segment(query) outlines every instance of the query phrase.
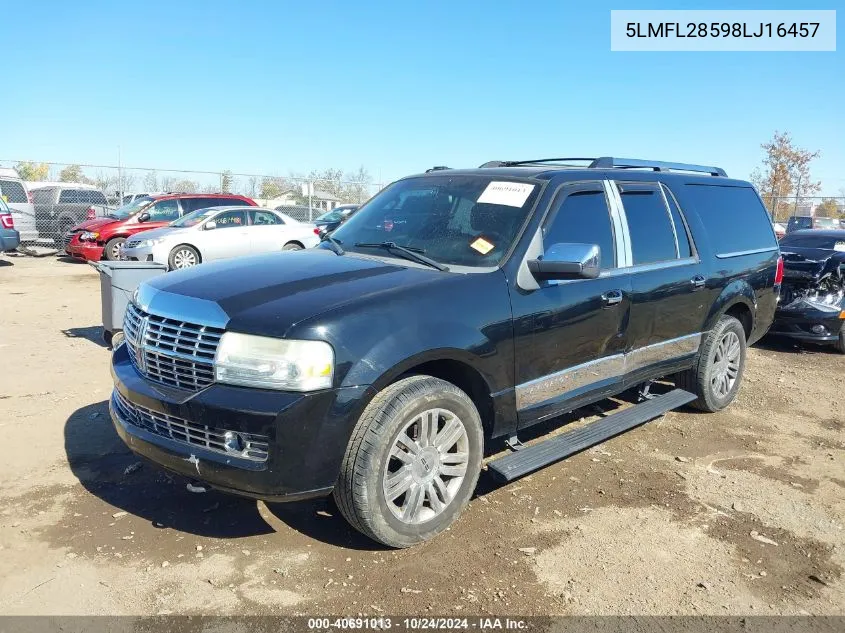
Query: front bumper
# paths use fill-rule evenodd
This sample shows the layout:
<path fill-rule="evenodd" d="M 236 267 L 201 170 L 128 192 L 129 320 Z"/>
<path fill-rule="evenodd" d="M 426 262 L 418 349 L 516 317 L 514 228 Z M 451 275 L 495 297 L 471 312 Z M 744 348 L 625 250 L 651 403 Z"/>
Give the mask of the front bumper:
<path fill-rule="evenodd" d="M 74 236 L 65 248 L 66 255 L 88 261 L 100 261 L 103 255 L 104 247 L 99 245 L 95 242 L 83 242 L 79 240 L 78 236 Z"/>
<path fill-rule="evenodd" d="M 775 319 L 769 331 L 771 335 L 783 336 L 803 340 L 824 343 L 837 341 L 844 321 L 839 318 L 839 313 L 827 311 L 810 309 L 804 310 L 781 310 L 776 311 Z"/>
<path fill-rule="evenodd" d="M 127 248 L 125 245 L 121 250 L 120 260 L 132 261 L 151 262 L 155 261 L 153 254 L 153 247 L 145 247 Z"/>
<path fill-rule="evenodd" d="M 347 387 L 306 394 L 254 389 L 219 384 L 214 384 L 198 392 L 189 392 L 148 381 L 139 374 L 129 359 L 127 345 L 121 345 L 113 352 L 111 369 L 116 390 L 125 401 L 161 415 L 190 421 L 191 424 L 268 437 L 267 460 L 262 462 L 249 461 L 177 439 L 172 434 L 151 432 L 124 419 L 113 394 L 110 404 L 111 417 L 118 434 L 132 451 L 172 471 L 226 492 L 271 501 L 288 501 L 326 495 L 333 489 L 349 439 L 366 397 L 367 387 Z"/>

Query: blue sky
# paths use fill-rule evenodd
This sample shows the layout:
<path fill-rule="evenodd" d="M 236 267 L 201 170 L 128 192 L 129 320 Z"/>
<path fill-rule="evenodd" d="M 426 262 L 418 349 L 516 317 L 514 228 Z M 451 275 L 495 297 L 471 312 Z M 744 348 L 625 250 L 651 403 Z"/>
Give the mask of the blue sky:
<path fill-rule="evenodd" d="M 115 165 L 120 144 L 124 165 L 282 175 L 330 167 L 353 170 L 362 165 L 383 182 L 436 165 L 475 166 L 487 160 L 569 155 L 612 155 L 715 164 L 744 179 L 763 157 L 759 146 L 777 130 L 790 131 L 798 145 L 823 152 L 812 168 L 828 195 L 845 188 L 845 67 L 841 45 L 837 53 L 610 53 L 610 8 L 736 8 L 732 2 L 688 3 L 435 1 L 417 2 L 168 1 L 150 0 L 143 2 L 13 2 L 5 9 L 3 34 L 5 98 L 0 101 L 4 120 L 0 158 Z M 802 2 L 744 3 L 741 8 L 801 8 Z M 813 9 L 837 8 L 837 2 L 818 1 Z"/>

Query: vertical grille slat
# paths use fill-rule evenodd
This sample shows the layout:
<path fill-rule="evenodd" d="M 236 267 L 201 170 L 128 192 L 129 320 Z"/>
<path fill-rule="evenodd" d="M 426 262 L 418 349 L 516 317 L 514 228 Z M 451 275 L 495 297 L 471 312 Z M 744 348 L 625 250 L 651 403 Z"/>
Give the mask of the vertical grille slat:
<path fill-rule="evenodd" d="M 140 373 L 152 381 L 182 389 L 197 391 L 211 384 L 214 378 L 213 360 L 224 330 L 209 326 L 172 319 L 144 312 L 131 303 L 127 308 L 124 323 L 125 338 L 133 364 Z"/>

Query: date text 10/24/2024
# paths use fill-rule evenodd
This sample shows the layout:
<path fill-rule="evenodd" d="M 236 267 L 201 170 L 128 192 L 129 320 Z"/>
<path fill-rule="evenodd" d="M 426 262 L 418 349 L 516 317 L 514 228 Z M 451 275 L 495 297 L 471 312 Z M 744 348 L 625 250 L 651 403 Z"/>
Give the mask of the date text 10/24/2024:
<path fill-rule="evenodd" d="M 626 26 L 626 36 L 630 38 L 666 38 L 670 37 L 683 38 L 751 38 L 794 37 L 811 38 L 817 35 L 820 22 L 788 23 L 762 23 L 752 24 L 736 22 L 732 23 L 723 22 L 699 23 L 690 22 L 685 25 L 677 22 L 644 23 L 636 22 L 629 22 Z"/>

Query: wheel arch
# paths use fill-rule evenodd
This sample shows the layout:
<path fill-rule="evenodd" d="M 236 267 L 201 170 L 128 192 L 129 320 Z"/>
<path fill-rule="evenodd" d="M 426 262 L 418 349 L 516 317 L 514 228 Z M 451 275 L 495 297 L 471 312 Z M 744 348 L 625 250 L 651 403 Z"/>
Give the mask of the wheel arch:
<path fill-rule="evenodd" d="M 756 319 L 756 298 L 753 288 L 746 282 L 742 280 L 736 280 L 724 288 L 712 307 L 705 324 L 704 331 L 710 331 L 722 316 L 727 315 L 737 318 L 743 326 L 747 340 L 750 345 Z"/>
<path fill-rule="evenodd" d="M 408 358 L 391 368 L 376 379 L 372 384 L 370 399 L 387 386 L 411 375 L 427 375 L 447 381 L 464 391 L 476 406 L 483 424 L 485 435 L 489 436 L 494 427 L 495 415 L 495 407 L 489 382 L 473 362 L 472 355 L 465 351 L 457 349 L 441 349 L 424 353 Z"/>

